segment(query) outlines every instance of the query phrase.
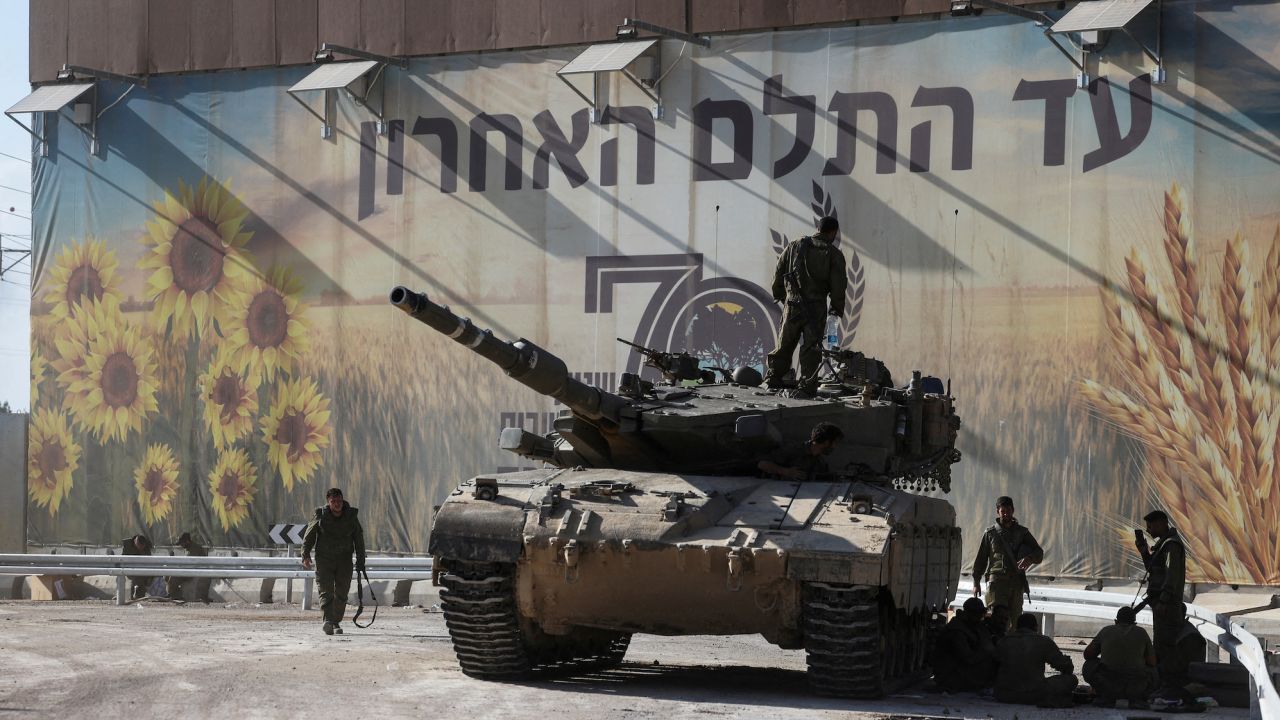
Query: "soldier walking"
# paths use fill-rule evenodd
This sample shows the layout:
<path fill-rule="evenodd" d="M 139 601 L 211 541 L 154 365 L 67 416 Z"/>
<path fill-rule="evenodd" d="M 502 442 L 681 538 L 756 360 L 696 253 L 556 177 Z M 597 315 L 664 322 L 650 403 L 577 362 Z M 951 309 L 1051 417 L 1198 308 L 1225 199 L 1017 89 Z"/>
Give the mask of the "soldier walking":
<path fill-rule="evenodd" d="M 835 245 L 839 235 L 839 225 L 836 218 L 828 216 L 818 220 L 817 233 L 793 241 L 784 249 L 777 262 L 772 287 L 774 300 L 785 305 L 775 351 L 768 355 L 765 382 L 772 389 L 782 388 L 782 378 L 791 369 L 793 353 L 799 343 L 800 374 L 798 388 L 811 395 L 816 393 L 821 356 L 820 348 L 826 315 L 843 316 L 847 281 L 847 271 L 843 254 Z"/>
<path fill-rule="evenodd" d="M 302 565 L 304 569 L 312 569 L 311 552 L 315 550 L 316 582 L 324 616 L 323 630 L 327 635 L 344 634 L 340 624 L 344 616 L 353 572 L 352 557 L 355 553 L 355 571 L 363 571 L 366 558 L 362 527 L 358 519 L 358 510 L 345 501 L 341 489 L 331 487 L 326 494 L 326 505 L 316 509 L 312 520 L 305 531 L 302 552 Z"/>
<path fill-rule="evenodd" d="M 1177 530 L 1171 527 L 1166 512 L 1155 510 L 1144 516 L 1147 533 L 1158 539 L 1154 547 L 1149 549 L 1146 539 L 1140 532 L 1137 537 L 1136 545 L 1148 572 L 1148 589 L 1145 601 L 1152 609 L 1154 645 L 1160 684 L 1157 695 L 1170 699 L 1190 700 L 1185 690 L 1188 660 L 1179 653 L 1177 640 L 1185 622 L 1185 606 L 1182 601 L 1185 581 L 1185 550 Z"/>
<path fill-rule="evenodd" d="M 980 540 L 973 570 L 974 586 L 973 595 L 978 596 L 982 591 L 982 578 L 987 579 L 986 606 L 1006 605 L 1011 621 L 1022 614 L 1024 593 L 1029 594 L 1026 572 L 1028 568 L 1043 561 L 1043 550 L 1028 529 L 1018 523 L 1014 517 L 1014 502 L 1009 496 L 1000 496 L 996 502 L 997 521 L 986 530 Z"/>

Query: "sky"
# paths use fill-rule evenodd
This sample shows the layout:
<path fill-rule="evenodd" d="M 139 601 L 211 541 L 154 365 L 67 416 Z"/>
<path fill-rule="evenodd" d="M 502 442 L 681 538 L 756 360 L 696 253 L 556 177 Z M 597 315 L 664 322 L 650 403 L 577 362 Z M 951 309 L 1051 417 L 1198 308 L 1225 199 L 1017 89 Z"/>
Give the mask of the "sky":
<path fill-rule="evenodd" d="M 31 265 L 28 259 L 24 259 L 4 275 L 0 287 L 0 402 L 7 401 L 14 411 L 29 409 L 29 320 Z M 30 221 L 31 137 L 8 118 L 0 118 L 0 179 L 0 232 L 4 235 L 3 246 L 6 250 L 30 247 L 31 225 Z M 29 3 L 25 0 L 0 0 L 7 21 L 0 25 L 0 109 L 6 109 L 30 92 L 28 80 L 28 19 Z M 4 253 L 4 267 L 9 267 L 17 258 Z"/>

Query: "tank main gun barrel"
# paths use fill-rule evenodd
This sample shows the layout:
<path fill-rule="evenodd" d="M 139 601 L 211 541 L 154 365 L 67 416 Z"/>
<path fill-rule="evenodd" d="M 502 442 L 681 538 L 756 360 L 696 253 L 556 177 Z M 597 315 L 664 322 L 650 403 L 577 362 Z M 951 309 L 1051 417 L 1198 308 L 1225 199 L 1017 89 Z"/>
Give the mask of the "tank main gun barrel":
<path fill-rule="evenodd" d="M 424 294 L 397 285 L 391 292 L 389 302 L 410 316 L 494 363 L 515 380 L 542 394 L 555 398 L 577 414 L 593 420 L 606 419 L 615 423 L 619 420 L 619 411 L 629 403 L 625 398 L 590 386 L 571 377 L 564 360 L 523 338 L 511 343 L 495 338 L 490 331 L 477 328 L 469 319 L 457 316 L 447 307 L 433 302 Z"/>

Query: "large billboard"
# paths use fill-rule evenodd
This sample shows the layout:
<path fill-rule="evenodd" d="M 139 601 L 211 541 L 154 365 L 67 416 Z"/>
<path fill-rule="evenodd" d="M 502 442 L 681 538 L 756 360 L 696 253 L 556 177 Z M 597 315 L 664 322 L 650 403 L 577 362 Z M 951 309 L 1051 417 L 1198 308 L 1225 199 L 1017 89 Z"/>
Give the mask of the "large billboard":
<path fill-rule="evenodd" d="M 950 380 L 964 424 L 951 496 L 968 539 L 990 522 L 993 498 L 1007 493 L 1048 551 L 1043 573 L 1079 576 L 1132 576 L 1131 529 L 1147 508 L 1164 507 L 1185 532 L 1196 580 L 1280 584 L 1278 437 L 1280 340 L 1280 50 L 1268 29 L 1280 21 L 1276 4 L 1165 3 L 1162 27 L 1166 82 L 1153 82 L 1151 61 L 1119 32 L 1088 62 L 1089 82 L 1079 88 L 1072 65 L 1029 22 L 990 14 L 979 18 L 715 37 L 710 49 L 663 42 L 660 119 L 643 93 L 617 75 L 601 78 L 598 113 L 555 75 L 575 48 L 436 57 L 385 70 L 385 135 L 369 106 L 336 97 L 332 137 L 285 92 L 310 68 L 159 77 L 101 115 L 98 155 L 66 116 L 52 128 L 51 154 L 35 162 L 35 267 L 28 532 L 31 542 L 108 542 L 140 530 L 163 540 L 189 529 L 215 544 L 265 545 L 271 523 L 302 520 L 335 484 L 361 509 L 372 548 L 424 551 L 433 508 L 461 479 L 525 463 L 495 448 L 502 426 L 547 432 L 559 408 L 386 304 L 392 285 L 420 289 L 503 338 L 525 337 L 562 356 L 580 378 L 608 389 L 640 360 L 614 338 L 702 355 L 710 365 L 763 364 L 779 319 L 767 287 L 780 249 L 826 213 L 839 216 L 849 279 L 842 342 L 884 360 L 898 378 L 915 368 Z M 1154 34 L 1154 18 L 1143 18 L 1134 35 Z"/>

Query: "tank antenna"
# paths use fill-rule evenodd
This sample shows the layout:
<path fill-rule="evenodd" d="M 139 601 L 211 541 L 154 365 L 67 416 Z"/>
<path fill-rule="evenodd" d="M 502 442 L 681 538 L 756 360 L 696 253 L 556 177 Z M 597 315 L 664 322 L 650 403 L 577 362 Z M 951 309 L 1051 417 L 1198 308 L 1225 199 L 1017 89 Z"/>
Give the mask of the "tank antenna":
<path fill-rule="evenodd" d="M 953 366 L 952 362 L 954 339 L 954 328 L 955 300 L 957 283 L 956 274 L 956 269 L 958 261 L 957 251 L 958 235 L 958 219 L 959 209 L 955 208 L 953 218 L 952 270 L 952 280 L 953 284 L 951 296 L 947 365 L 948 385 L 953 374 Z"/>

